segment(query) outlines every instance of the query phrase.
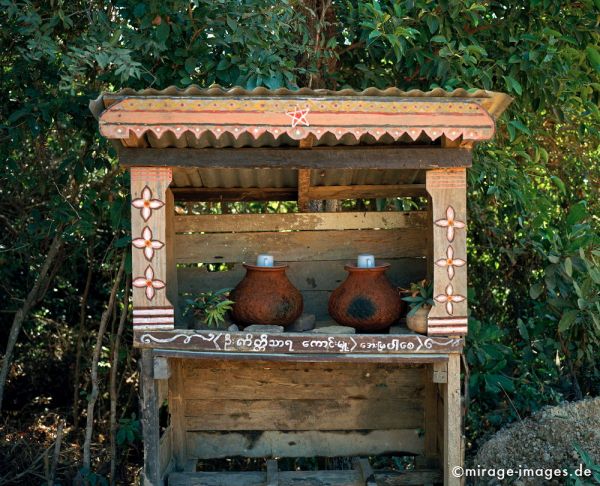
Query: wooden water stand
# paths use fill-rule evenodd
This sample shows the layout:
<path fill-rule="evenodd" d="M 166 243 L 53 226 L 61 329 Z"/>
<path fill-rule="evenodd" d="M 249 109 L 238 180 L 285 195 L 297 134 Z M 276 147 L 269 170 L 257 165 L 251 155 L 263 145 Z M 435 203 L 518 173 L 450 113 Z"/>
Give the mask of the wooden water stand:
<path fill-rule="evenodd" d="M 141 348 L 141 393 L 144 448 L 144 485 L 323 485 L 462 484 L 450 471 L 464 459 L 461 393 L 461 358 L 467 326 L 466 215 L 466 169 L 470 166 L 473 143 L 491 138 L 499 115 L 511 100 L 505 95 L 487 92 L 402 92 L 396 89 L 357 92 L 233 90 L 191 88 L 183 92 L 170 88 L 164 91 L 123 92 L 103 95 L 90 106 L 99 118 L 101 133 L 113 141 L 131 175 L 134 346 Z M 236 285 L 244 275 L 242 264 L 265 252 L 288 264 L 288 277 L 304 296 L 305 312 L 316 315 L 317 323 L 327 321 L 328 296 L 345 278 L 344 264 L 366 251 L 391 264 L 388 276 L 399 287 L 428 277 L 433 280 L 435 303 L 428 317 L 428 332 L 422 336 L 397 325 L 384 334 L 331 335 L 305 332 L 260 333 L 191 330 L 181 311 L 182 297 Z M 280 201 L 297 200 L 300 212 L 284 214 L 177 214 L 175 202 L 204 201 Z M 429 201 L 424 211 L 309 213 L 311 200 L 424 197 Z M 280 471 L 276 458 L 355 456 L 351 471 Z M 196 472 L 198 460 L 234 457 L 266 458 L 263 472 Z M 418 468 L 408 471 L 374 471 L 366 457 L 383 454 L 416 455 Z M 228 271 L 208 272 L 207 264 L 228 263 Z M 167 404 L 169 422 L 161 428 L 159 409 Z"/>

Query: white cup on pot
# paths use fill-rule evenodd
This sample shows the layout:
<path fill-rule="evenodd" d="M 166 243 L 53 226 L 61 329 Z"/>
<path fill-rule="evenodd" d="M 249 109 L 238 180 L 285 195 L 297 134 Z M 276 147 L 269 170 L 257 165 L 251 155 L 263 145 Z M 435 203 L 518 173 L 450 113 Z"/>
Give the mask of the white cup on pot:
<path fill-rule="evenodd" d="M 257 256 L 256 266 L 263 267 L 273 267 L 274 265 L 274 259 L 272 255 L 265 254 L 261 254 Z"/>
<path fill-rule="evenodd" d="M 374 255 L 370 254 L 359 254 L 357 260 L 357 267 L 360 268 L 371 268 L 375 267 L 375 259 Z"/>

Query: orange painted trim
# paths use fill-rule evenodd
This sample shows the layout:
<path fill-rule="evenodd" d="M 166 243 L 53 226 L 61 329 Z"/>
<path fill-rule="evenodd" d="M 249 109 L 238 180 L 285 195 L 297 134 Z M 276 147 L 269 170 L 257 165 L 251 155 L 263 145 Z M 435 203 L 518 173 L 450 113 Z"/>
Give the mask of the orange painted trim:
<path fill-rule="evenodd" d="M 300 140 L 312 134 L 317 140 L 329 132 L 339 138 L 350 133 L 357 138 L 368 134 L 378 139 L 385 135 L 398 139 L 406 134 L 414 140 L 424 133 L 433 140 L 443 135 L 452 140 L 461 136 L 466 140 L 488 140 L 494 136 L 495 124 L 490 115 L 474 101 L 445 101 L 402 100 L 390 99 L 373 101 L 366 99 L 318 99 L 294 98 L 284 99 L 244 98 L 219 99 L 209 98 L 125 98 L 104 111 L 100 118 L 100 131 L 104 136 L 114 139 L 126 139 L 132 134 L 138 137 L 150 132 L 159 137 L 170 132 L 178 138 L 187 133 L 199 137 L 207 131 L 217 138 L 226 133 L 236 138 L 245 133 L 257 138 L 267 132 L 276 138 L 284 134 L 295 140 Z"/>

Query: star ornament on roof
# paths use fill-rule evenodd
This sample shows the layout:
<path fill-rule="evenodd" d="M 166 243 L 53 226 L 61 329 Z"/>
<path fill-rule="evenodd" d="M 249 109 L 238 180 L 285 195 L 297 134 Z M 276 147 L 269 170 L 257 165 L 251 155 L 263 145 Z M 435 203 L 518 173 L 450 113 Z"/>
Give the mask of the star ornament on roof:
<path fill-rule="evenodd" d="M 307 116 L 309 112 L 309 108 L 300 109 L 297 105 L 295 111 L 286 112 L 286 114 L 292 118 L 291 124 L 292 128 L 298 126 L 296 125 L 301 124 L 305 126 L 309 126 L 309 123 L 307 119 Z"/>

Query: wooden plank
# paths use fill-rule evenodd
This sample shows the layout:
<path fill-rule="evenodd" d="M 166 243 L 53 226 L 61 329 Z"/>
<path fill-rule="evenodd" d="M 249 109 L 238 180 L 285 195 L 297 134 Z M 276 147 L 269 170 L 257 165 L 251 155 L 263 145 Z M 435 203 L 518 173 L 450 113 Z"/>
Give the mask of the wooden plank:
<path fill-rule="evenodd" d="M 173 194 L 171 189 L 166 189 L 164 214 L 165 222 L 165 241 L 166 263 L 166 283 L 167 281 L 166 294 L 170 303 L 176 303 L 178 300 L 178 285 L 176 259 L 175 238 L 175 227 L 174 223 L 175 217 L 175 206 Z M 175 322 L 179 322 L 181 318 L 178 306 L 175 306 Z"/>
<path fill-rule="evenodd" d="M 173 473 L 169 475 L 169 486 L 264 486 L 266 478 L 265 472 L 203 472 L 201 473 Z M 360 479 L 355 471 L 288 471 L 280 473 L 280 486 L 355 486 L 360 483 Z M 379 486 L 417 486 L 441 483 L 443 478 L 440 471 L 432 470 L 411 470 L 399 472 L 393 471 L 375 472 L 375 478 Z"/>
<path fill-rule="evenodd" d="M 307 333 L 257 333 L 176 329 L 171 331 L 134 331 L 134 341 L 139 347 L 197 351 L 233 353 L 253 353 L 259 356 L 274 354 L 324 354 L 349 355 L 408 354 L 448 352 L 456 353 L 462 350 L 463 340 L 459 338 L 427 337 L 416 334 L 375 334 L 331 335 Z"/>
<path fill-rule="evenodd" d="M 169 474 L 169 486 L 261 486 L 265 486 L 266 474 L 263 472 L 215 472 L 179 473 Z"/>
<path fill-rule="evenodd" d="M 124 148 L 119 151 L 120 164 L 127 166 L 160 166 L 183 167 L 237 168 L 266 168 L 321 169 L 334 168 L 345 169 L 354 168 L 377 169 L 428 169 L 446 167 L 470 167 L 472 163 L 471 151 L 466 149 L 431 147 L 411 147 L 379 146 L 375 147 L 346 146 L 342 147 L 314 147 L 310 150 L 300 150 L 292 148 L 259 148 L 187 149 L 183 150 L 174 148 L 164 149 L 132 149 Z"/>
<path fill-rule="evenodd" d="M 276 459 L 269 459 L 266 463 L 266 486 L 279 486 L 279 474 L 278 463 Z"/>
<path fill-rule="evenodd" d="M 437 484 L 441 484 L 443 480 L 442 472 L 438 470 L 407 470 L 409 471 L 395 472 L 376 472 L 375 475 L 379 486 L 425 486 Z"/>
<path fill-rule="evenodd" d="M 354 470 L 322 470 L 318 471 L 285 471 L 280 473 L 280 486 L 361 486 L 359 474 Z"/>
<path fill-rule="evenodd" d="M 447 383 L 447 363 L 439 363 L 433 365 L 433 372 L 432 379 L 433 383 Z"/>
<path fill-rule="evenodd" d="M 199 459 L 222 458 L 237 456 L 261 458 L 266 457 L 331 457 L 361 455 L 394 454 L 399 455 L 400 453 L 419 454 L 423 453 L 423 439 L 416 429 L 367 430 L 355 431 L 255 431 L 221 432 L 217 431 L 197 432 L 187 432 L 186 436 L 188 452 Z"/>
<path fill-rule="evenodd" d="M 185 432 L 184 405 L 185 386 L 183 373 L 185 366 L 185 362 L 180 359 L 170 359 L 171 371 L 171 376 L 169 390 L 169 410 L 171 417 L 171 422 L 173 429 L 173 456 L 177 469 L 183 470 L 189 457 L 186 449 Z"/>
<path fill-rule="evenodd" d="M 171 471 L 172 467 L 172 428 L 170 425 L 163 433 L 163 434 L 159 441 L 160 470 L 160 476 L 162 481 L 164 482 L 167 474 Z"/>
<path fill-rule="evenodd" d="M 270 400 L 212 400 L 208 399 L 194 400 L 185 400 L 185 426 L 188 431 L 225 430 L 309 430 L 396 429 L 421 427 L 423 423 L 422 401 L 417 399 L 383 399 L 373 400 L 352 398 L 337 400 L 326 399 Z"/>
<path fill-rule="evenodd" d="M 309 194 L 311 178 L 311 171 L 307 169 L 299 169 L 298 172 L 298 194 L 297 198 L 299 211 L 304 212 L 309 211 L 309 205 L 310 199 Z"/>
<path fill-rule="evenodd" d="M 425 455 L 427 460 L 432 460 L 438 456 L 437 430 L 438 430 L 437 384 L 433 383 L 432 378 L 434 364 L 427 366 L 424 386 L 424 427 Z"/>
<path fill-rule="evenodd" d="M 452 474 L 452 469 L 458 466 L 463 466 L 464 462 L 462 455 L 462 424 L 460 367 L 461 359 L 460 354 L 453 354 L 449 356 L 447 376 L 448 375 L 447 383 L 443 385 L 444 395 L 444 452 L 443 456 L 444 460 L 444 484 L 447 486 L 460 486 L 462 482 L 462 478 L 456 477 Z"/>
<path fill-rule="evenodd" d="M 229 369 L 215 367 L 210 363 L 200 361 L 188 364 L 184 371 L 185 399 L 200 399 L 204 398 L 219 399 L 332 399 L 346 397 L 361 399 L 374 399 L 392 397 L 422 398 L 425 385 L 425 367 L 394 367 L 382 365 L 366 364 L 359 367 L 350 366 L 338 367 L 325 364 L 312 363 L 304 364 L 296 363 L 294 367 L 286 363 L 271 363 L 267 365 L 260 363 L 229 364 Z"/>
<path fill-rule="evenodd" d="M 286 273 L 292 284 L 301 291 L 333 291 L 345 280 L 348 274 L 344 267 L 345 261 L 308 261 L 306 262 L 278 262 L 289 266 Z M 232 269 L 225 271 L 209 272 L 206 267 L 180 267 L 178 271 L 179 289 L 182 294 L 194 294 L 226 288 L 232 288 L 243 279 L 245 272 L 243 265 L 235 264 Z M 386 274 L 394 286 L 408 286 L 411 282 L 415 282 L 425 278 L 426 268 L 426 262 L 424 258 L 403 258 L 399 259 L 385 259 L 391 265 Z M 308 303 L 305 295 L 305 304 Z"/>
<path fill-rule="evenodd" d="M 245 214 L 191 215 L 174 216 L 175 232 L 180 233 L 259 232 L 299 230 L 321 230 L 382 229 L 427 228 L 430 223 L 427 211 L 415 211 L 405 212 L 387 211 L 385 212 L 345 212 L 323 213 Z"/>
<path fill-rule="evenodd" d="M 196 234 L 187 235 L 183 234 L 177 235 L 176 242 L 178 250 L 177 259 L 178 263 L 188 263 L 253 262 L 257 254 L 264 253 L 272 254 L 279 261 L 301 261 L 355 259 L 357 254 L 367 252 L 375 255 L 379 259 L 406 257 L 426 257 L 426 240 L 421 230 L 416 227 L 396 230 L 361 230 L 302 232 L 269 232 L 245 234 L 243 238 L 238 234 L 225 233 L 204 235 Z"/>
<path fill-rule="evenodd" d="M 144 449 L 143 486 L 158 486 L 162 484 L 161 473 L 160 445 L 159 432 L 159 422 L 156 383 L 153 376 L 153 353 L 151 349 L 142 350 L 140 368 L 141 413 L 141 421 Z"/>
<path fill-rule="evenodd" d="M 274 362 L 323 363 L 355 363 L 398 364 L 427 364 L 447 361 L 448 353 L 420 353 L 398 354 L 316 354 L 297 354 L 271 353 L 260 355 L 254 353 L 206 352 L 188 351 L 161 347 L 154 350 L 157 355 L 173 358 L 178 358 L 192 360 L 218 359 L 231 362 L 236 361 L 247 362 L 268 360 Z M 135 341 L 133 346 L 140 347 Z"/>
<path fill-rule="evenodd" d="M 316 186 L 310 187 L 307 191 L 307 198 L 312 199 L 334 200 L 343 199 L 374 198 L 417 197 L 427 195 L 424 184 L 402 184 L 398 185 L 359 185 L 337 186 Z"/>
<path fill-rule="evenodd" d="M 353 465 L 356 470 L 360 473 L 361 479 L 361 484 L 364 486 L 377 486 L 377 481 L 376 483 L 374 472 L 367 458 L 362 458 L 354 457 L 353 460 Z"/>
<path fill-rule="evenodd" d="M 297 198 L 297 188 L 217 188 L 195 187 L 188 187 L 178 188 L 172 188 L 175 200 L 180 201 L 221 202 L 254 201 L 295 201 Z"/>

